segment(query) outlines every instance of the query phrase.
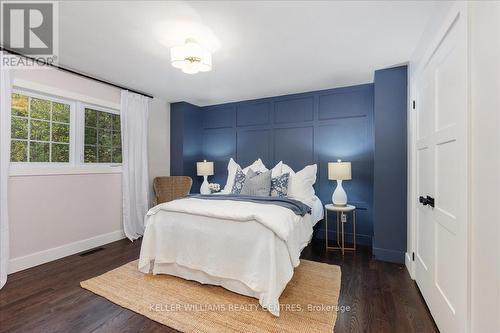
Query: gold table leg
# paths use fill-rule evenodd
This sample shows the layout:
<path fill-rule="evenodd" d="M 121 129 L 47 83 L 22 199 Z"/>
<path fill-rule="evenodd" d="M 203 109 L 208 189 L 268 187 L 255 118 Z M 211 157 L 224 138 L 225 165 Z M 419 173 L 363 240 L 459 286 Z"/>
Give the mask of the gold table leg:
<path fill-rule="evenodd" d="M 344 220 L 343 222 L 344 217 L 344 213 L 341 213 L 341 217 L 342 233 L 342 252 L 343 256 L 345 252 L 344 233 Z"/>
<path fill-rule="evenodd" d="M 355 210 L 352 211 L 353 223 L 353 247 L 355 251 L 356 249 L 356 217 Z"/>
<path fill-rule="evenodd" d="M 340 227 L 339 224 L 339 212 L 336 212 L 336 234 L 337 242 L 337 246 L 340 247 L 339 232 Z"/>
<path fill-rule="evenodd" d="M 325 209 L 325 240 L 326 250 L 328 250 L 328 211 L 329 210 Z"/>
<path fill-rule="evenodd" d="M 328 214 L 329 210 L 325 209 L 325 246 L 326 250 L 341 250 L 343 255 L 345 254 L 345 251 L 356 251 L 356 217 L 355 210 L 352 210 L 353 235 L 353 247 L 345 247 L 345 230 L 344 223 L 347 223 L 347 216 L 344 212 L 338 211 L 336 213 L 336 220 L 337 228 L 336 230 L 337 246 L 329 246 L 328 235 Z M 346 222 L 342 222 L 342 218 L 346 218 Z M 339 234 L 341 231 L 342 235 Z"/>

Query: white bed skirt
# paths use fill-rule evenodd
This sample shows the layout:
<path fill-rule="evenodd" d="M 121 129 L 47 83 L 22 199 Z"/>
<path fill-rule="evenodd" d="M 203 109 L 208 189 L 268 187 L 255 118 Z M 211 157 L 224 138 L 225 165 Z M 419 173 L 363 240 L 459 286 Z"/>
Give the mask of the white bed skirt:
<path fill-rule="evenodd" d="M 233 279 L 229 279 L 210 275 L 200 270 L 188 268 L 174 263 L 154 263 L 152 271 L 153 274 L 166 274 L 179 277 L 188 280 L 190 280 L 205 284 L 220 286 L 233 292 L 243 295 L 259 299 L 260 295 L 254 291 L 249 287 L 240 281 Z"/>

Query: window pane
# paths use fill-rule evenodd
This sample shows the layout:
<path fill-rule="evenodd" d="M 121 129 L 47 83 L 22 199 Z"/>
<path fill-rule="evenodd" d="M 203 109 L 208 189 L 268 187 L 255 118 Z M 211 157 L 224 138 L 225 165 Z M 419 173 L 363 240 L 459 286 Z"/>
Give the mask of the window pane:
<path fill-rule="evenodd" d="M 45 121 L 31 120 L 31 129 L 30 138 L 31 140 L 44 141 L 49 141 L 50 139 L 50 123 Z"/>
<path fill-rule="evenodd" d="M 52 126 L 52 141 L 55 142 L 62 142 L 69 143 L 69 125 L 63 124 L 53 123 Z"/>
<path fill-rule="evenodd" d="M 14 116 L 22 116 L 27 117 L 28 115 L 28 97 L 20 94 L 13 93 L 11 96 L 12 101 L 11 99 L 12 108 L 11 108 L 13 117 Z"/>
<path fill-rule="evenodd" d="M 121 128 L 120 120 L 120 116 L 115 114 L 112 115 L 113 130 L 118 130 L 118 132 Z"/>
<path fill-rule="evenodd" d="M 11 136 L 12 138 L 23 139 L 28 139 L 28 119 L 26 118 L 20 118 L 12 117 L 11 120 Z"/>
<path fill-rule="evenodd" d="M 31 142 L 30 145 L 30 162 L 49 162 L 49 151 L 50 145 L 49 143 L 35 142 Z"/>
<path fill-rule="evenodd" d="M 52 162 L 69 162 L 69 144 L 52 144 Z"/>
<path fill-rule="evenodd" d="M 121 148 L 113 148 L 112 155 L 112 162 L 115 163 L 122 163 L 122 157 Z"/>
<path fill-rule="evenodd" d="M 20 94 L 12 94 L 11 141 L 11 161 L 16 162 L 69 162 L 70 156 L 70 131 L 71 127 L 70 120 L 70 103 L 60 103 L 41 98 L 36 98 Z"/>
<path fill-rule="evenodd" d="M 98 129 L 98 145 L 101 146 L 111 147 L 112 145 L 112 132 L 113 131 L 109 130 Z"/>
<path fill-rule="evenodd" d="M 111 129 L 112 127 L 112 114 L 106 112 L 102 112 L 98 111 L 97 113 L 98 117 L 98 127 L 100 128 Z"/>
<path fill-rule="evenodd" d="M 84 141 L 85 145 L 84 150 L 84 163 L 121 163 L 121 144 L 120 121 L 120 116 L 109 112 L 99 111 L 87 108 L 85 111 L 85 126 Z"/>
<path fill-rule="evenodd" d="M 70 106 L 69 104 L 55 103 L 54 101 L 53 105 L 52 116 L 52 120 L 54 121 L 68 123 L 70 122 Z"/>
<path fill-rule="evenodd" d="M 100 146 L 98 148 L 98 162 L 101 163 L 110 163 L 111 161 L 111 154 L 112 148 Z"/>
<path fill-rule="evenodd" d="M 35 98 L 31 98 L 31 117 L 34 118 L 41 119 L 50 120 L 50 114 L 51 102 L 49 101 Z"/>
<path fill-rule="evenodd" d="M 85 126 L 96 127 L 97 125 L 97 114 L 95 110 L 89 109 L 85 109 Z"/>
<path fill-rule="evenodd" d="M 85 144 L 93 145 L 97 144 L 97 130 L 94 128 L 89 127 L 85 127 Z"/>
<path fill-rule="evenodd" d="M 112 143 L 113 147 L 121 147 L 121 133 L 116 131 L 113 131 L 112 136 Z"/>
<path fill-rule="evenodd" d="M 14 162 L 26 162 L 27 160 L 27 141 L 23 141 L 13 140 L 11 142 L 11 161 Z"/>
<path fill-rule="evenodd" d="M 97 162 L 97 147 L 95 146 L 91 146 L 85 145 L 84 150 L 84 162 L 87 163 L 93 163 Z"/>

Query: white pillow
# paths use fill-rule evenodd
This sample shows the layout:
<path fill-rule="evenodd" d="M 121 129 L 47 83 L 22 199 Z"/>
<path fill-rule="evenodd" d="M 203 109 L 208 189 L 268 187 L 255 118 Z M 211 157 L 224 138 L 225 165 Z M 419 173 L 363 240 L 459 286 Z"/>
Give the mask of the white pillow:
<path fill-rule="evenodd" d="M 231 193 L 234 182 L 235 177 L 238 169 L 241 169 L 239 165 L 231 158 L 229 159 L 227 170 L 228 170 L 228 174 L 225 187 L 224 188 L 221 192 L 227 193 Z"/>
<path fill-rule="evenodd" d="M 291 198 L 299 200 L 311 207 L 315 199 L 315 192 L 313 186 L 315 184 L 317 171 L 317 164 L 309 165 L 304 168 L 296 173 L 287 165 L 283 163 L 282 170 L 282 174 L 286 173 L 290 173 L 287 196 Z"/>
<path fill-rule="evenodd" d="M 281 160 L 274 168 L 273 166 L 271 177 L 274 178 L 275 178 L 282 175 L 282 172 L 283 164 Z"/>
<path fill-rule="evenodd" d="M 259 172 L 262 173 L 268 171 L 268 170 L 260 158 L 259 159 L 255 161 L 249 166 L 248 166 L 242 170 L 245 175 L 247 174 L 250 169 L 251 169 L 255 172 Z"/>
<path fill-rule="evenodd" d="M 227 169 L 228 173 L 226 184 L 221 192 L 228 194 L 232 192 L 233 185 L 237 170 L 241 168 L 239 164 L 235 162 L 232 158 L 230 158 Z M 251 168 L 255 172 L 265 172 L 269 170 L 265 166 L 260 158 L 258 160 L 254 161 L 251 165 L 246 167 L 247 168 L 242 169 L 243 173 L 247 174 L 247 173 Z"/>

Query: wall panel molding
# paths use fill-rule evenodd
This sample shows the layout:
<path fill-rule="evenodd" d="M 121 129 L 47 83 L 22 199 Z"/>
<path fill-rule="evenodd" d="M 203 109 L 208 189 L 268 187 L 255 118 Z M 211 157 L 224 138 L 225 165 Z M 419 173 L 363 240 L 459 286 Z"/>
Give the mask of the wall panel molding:
<path fill-rule="evenodd" d="M 236 127 L 242 127 L 256 125 L 265 125 L 270 123 L 271 106 L 271 102 L 254 102 L 250 103 L 242 103 L 236 107 Z"/>
<path fill-rule="evenodd" d="M 300 122 L 313 121 L 314 117 L 314 96 L 307 96 L 305 97 L 295 97 L 286 99 L 282 98 L 274 102 L 274 121 L 276 124 L 289 123 L 296 123 Z"/>
<path fill-rule="evenodd" d="M 200 149 L 199 160 L 204 159 L 215 161 L 215 175 L 210 177 L 210 182 L 217 182 L 224 186 L 227 176 L 227 162 L 232 156 L 243 168 L 258 158 L 262 158 L 267 167 L 271 168 L 281 160 L 297 171 L 309 164 L 317 163 L 318 167 L 318 174 L 315 186 L 316 193 L 324 203 L 329 203 L 336 183 L 327 178 L 327 163 L 339 159 L 353 161 L 353 179 L 344 183 L 351 201 L 360 207 L 357 224 L 357 231 L 363 240 L 371 240 L 373 227 L 373 83 L 357 86 L 331 89 L 202 107 L 198 111 L 203 119 L 200 123 Z M 194 166 L 188 175 L 197 179 Z M 192 192 L 199 192 L 199 184 L 193 186 Z M 184 160 L 184 165 L 195 163 Z M 316 229 L 322 229 L 321 222 Z"/>
<path fill-rule="evenodd" d="M 210 108 L 203 113 L 203 122 L 202 126 L 206 129 L 210 128 L 212 129 L 233 127 L 236 122 L 236 106 L 222 106 L 220 107 L 216 107 Z"/>

